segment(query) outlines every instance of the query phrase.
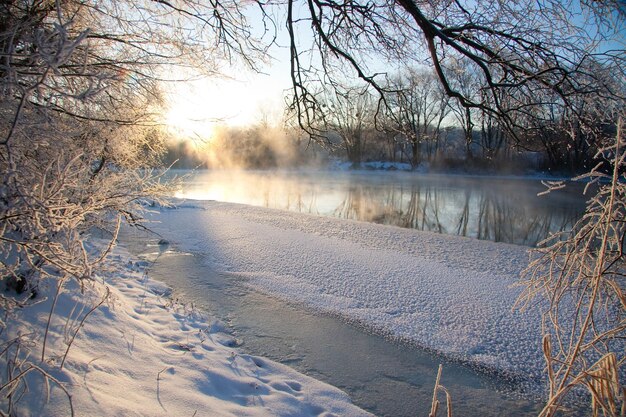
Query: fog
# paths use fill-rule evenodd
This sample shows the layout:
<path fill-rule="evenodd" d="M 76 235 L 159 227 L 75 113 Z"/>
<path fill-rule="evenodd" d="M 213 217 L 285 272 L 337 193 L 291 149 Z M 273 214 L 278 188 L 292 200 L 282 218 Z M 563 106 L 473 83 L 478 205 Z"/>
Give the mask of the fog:
<path fill-rule="evenodd" d="M 265 124 L 259 124 L 247 127 L 236 127 L 221 125 L 216 127 L 210 139 L 185 139 L 170 143 L 164 162 L 174 168 L 201 168 L 239 170 L 244 169 L 273 169 L 303 167 L 321 167 L 326 165 L 329 157 L 333 152 L 330 148 L 324 148 L 295 131 Z"/>
<path fill-rule="evenodd" d="M 467 145 L 460 131 L 455 128 L 446 129 L 445 139 L 435 149 L 427 142 L 422 143 L 419 152 L 421 156 L 416 166 L 405 139 L 390 132 L 369 130 L 360 136 L 359 155 L 355 160 L 353 153 L 348 154 L 346 142 L 338 132 L 329 131 L 323 143 L 318 143 L 299 130 L 261 122 L 250 126 L 216 125 L 210 135 L 204 138 L 171 139 L 167 147 L 167 152 L 163 160 L 166 166 L 183 169 L 227 169 L 232 170 L 302 168 L 327 168 L 331 162 L 343 162 L 353 168 L 380 168 L 379 162 L 384 162 L 387 169 L 413 169 L 420 172 L 497 174 L 522 175 L 539 171 L 546 172 L 551 171 L 541 153 L 510 148 L 496 156 L 487 155 L 479 140 L 472 143 L 470 157 L 467 153 Z"/>

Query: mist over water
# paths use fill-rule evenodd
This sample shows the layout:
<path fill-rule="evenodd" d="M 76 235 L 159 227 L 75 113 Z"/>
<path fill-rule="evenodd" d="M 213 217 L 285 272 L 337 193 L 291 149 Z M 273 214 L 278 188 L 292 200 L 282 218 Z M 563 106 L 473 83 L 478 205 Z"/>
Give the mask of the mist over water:
<path fill-rule="evenodd" d="M 221 125 L 215 126 L 209 138 L 193 140 L 182 140 L 176 143 L 170 143 L 164 161 L 167 166 L 180 169 L 193 168 L 225 169 L 230 170 L 261 169 L 280 169 L 302 167 L 320 167 L 326 164 L 330 149 L 321 149 L 320 146 L 299 135 L 294 131 L 262 123 L 245 127 Z"/>
<path fill-rule="evenodd" d="M 453 175 L 422 175 L 410 172 L 362 171 L 321 171 L 317 170 L 279 171 L 211 170 L 195 172 L 188 176 L 175 196 L 181 198 L 223 201 L 368 222 L 494 241 L 533 246 L 551 233 L 570 229 L 583 212 L 586 200 L 579 184 L 571 184 L 564 189 L 539 197 L 537 193 L 546 190 L 538 179 L 468 177 Z"/>

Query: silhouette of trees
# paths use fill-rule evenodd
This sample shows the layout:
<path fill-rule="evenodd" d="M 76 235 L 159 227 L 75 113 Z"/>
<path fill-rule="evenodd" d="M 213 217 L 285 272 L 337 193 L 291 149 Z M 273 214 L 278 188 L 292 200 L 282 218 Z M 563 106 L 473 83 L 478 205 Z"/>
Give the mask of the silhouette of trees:
<path fill-rule="evenodd" d="M 303 3 L 288 1 L 287 25 L 289 29 L 293 88 L 292 103 L 304 128 L 315 134 L 310 122 L 322 108 L 309 84 L 320 79 L 318 67 L 301 64 L 314 53 L 323 70 L 324 84 L 331 88 L 341 84 L 341 77 L 329 69 L 341 67 L 351 72 L 383 96 L 390 91 L 384 71 L 379 71 L 374 59 L 406 65 L 421 59 L 426 55 L 428 64 L 433 67 L 444 91 L 464 109 L 480 110 L 498 117 L 505 128 L 515 135 L 524 126 L 517 123 L 535 106 L 545 104 L 545 98 L 550 97 L 550 103 L 562 109 L 573 109 L 577 97 L 592 95 L 608 100 L 616 100 L 622 97 L 609 86 L 607 80 L 591 69 L 592 63 L 598 62 L 623 77 L 624 54 L 606 49 L 600 50 L 598 44 L 620 31 L 610 19 L 610 4 L 597 5 L 589 3 L 582 4 L 594 13 L 596 32 L 589 31 L 588 21 L 577 25 L 576 8 L 565 2 L 548 1 L 539 5 L 530 1 L 514 2 L 428 2 L 422 3 L 408 0 L 374 3 L 343 2 L 311 0 Z M 460 62 L 464 71 L 473 75 L 474 87 L 466 89 L 451 77 Z M 313 29 L 313 51 L 299 44 L 297 35 L 305 24 Z M 623 23 L 623 10 L 618 9 L 618 20 Z M 383 98 L 378 104 L 387 105 Z"/>
<path fill-rule="evenodd" d="M 429 160 L 438 153 L 440 141 L 440 133 L 442 122 L 450 110 L 449 99 L 441 88 L 434 74 L 425 70 L 419 71 L 414 69 L 410 69 L 391 80 L 389 87 L 395 93 L 388 93 L 386 99 L 388 104 L 387 108 L 385 125 L 388 130 L 396 133 L 398 140 L 408 145 L 401 148 L 406 154 L 413 168 L 417 167 L 423 158 L 423 152 Z"/>
<path fill-rule="evenodd" d="M 354 167 L 358 167 L 362 162 L 364 149 L 367 141 L 367 137 L 374 127 L 374 120 L 375 108 L 372 97 L 365 88 L 346 88 L 341 90 L 336 89 L 327 93 L 324 104 L 325 108 L 325 128 L 330 134 L 334 133 L 338 135 L 345 150 L 348 160 Z"/>

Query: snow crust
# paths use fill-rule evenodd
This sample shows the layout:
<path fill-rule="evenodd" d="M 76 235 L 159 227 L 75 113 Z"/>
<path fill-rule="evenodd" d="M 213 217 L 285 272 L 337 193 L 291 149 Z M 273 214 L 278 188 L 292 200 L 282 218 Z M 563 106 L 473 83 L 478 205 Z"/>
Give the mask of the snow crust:
<path fill-rule="evenodd" d="M 189 201 L 178 203 L 176 209 L 163 209 L 152 219 L 159 222 L 150 226 L 183 250 L 208 254 L 213 268 L 239 277 L 256 290 L 339 317 L 391 338 L 402 340 L 467 363 L 516 378 L 537 382 L 543 374 L 543 361 L 540 346 L 541 334 L 539 314 L 533 310 L 523 312 L 511 310 L 521 288 L 514 286 L 528 261 L 527 247 L 380 225 L 228 203 Z"/>
<path fill-rule="evenodd" d="M 303 375 L 285 366 L 266 359 L 238 353 L 236 340 L 224 331 L 225 327 L 218 320 L 210 320 L 187 306 L 172 303 L 168 296 L 171 291 L 163 284 L 150 280 L 144 272 L 149 265 L 148 261 L 135 261 L 124 251 L 117 249 L 112 257 L 109 271 L 81 290 L 75 286 L 61 293 L 51 325 L 46 355 L 50 360 L 39 365 L 66 387 L 72 398 L 75 416 L 372 416 L 351 404 L 347 395 L 338 389 Z M 40 375 L 33 372 L 28 377 L 29 389 L 18 403 L 15 416 L 57 416 L 70 415 L 70 403 L 56 383 L 44 384 Z M 54 288 L 41 288 L 40 300 L 16 314 L 9 334 L 2 334 L 3 340 L 45 327 Z M 77 325 L 88 310 L 101 299 L 107 286 L 111 294 L 110 300 L 89 316 L 74 343 L 63 369 L 57 367 L 67 345 L 68 330 Z M 41 354 L 41 339 L 31 346 L 31 361 Z"/>

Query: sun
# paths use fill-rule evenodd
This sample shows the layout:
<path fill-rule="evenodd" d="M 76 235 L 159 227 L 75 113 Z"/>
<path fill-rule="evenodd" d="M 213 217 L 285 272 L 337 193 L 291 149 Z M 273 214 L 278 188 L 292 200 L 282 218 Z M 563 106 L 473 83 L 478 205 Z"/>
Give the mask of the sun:
<path fill-rule="evenodd" d="M 193 115 L 193 109 L 186 106 L 182 106 L 178 105 L 171 108 L 165 115 L 165 123 L 170 133 L 179 138 L 184 139 L 192 139 L 211 140 L 214 135 L 216 123 L 213 120 L 202 117 L 195 117 L 200 115 Z"/>
<path fill-rule="evenodd" d="M 253 124 L 258 121 L 261 114 L 271 109 L 282 108 L 282 89 L 270 79 L 257 75 L 256 78 L 240 81 L 228 79 L 197 79 L 184 82 L 180 82 L 167 86 L 165 94 L 167 110 L 164 116 L 164 122 L 173 134 L 183 138 L 189 138 L 210 140 L 219 125 L 244 126 Z"/>
<path fill-rule="evenodd" d="M 194 139 L 209 140 L 214 136 L 217 119 L 209 114 L 203 106 L 199 106 L 191 96 L 183 94 L 176 94 L 168 99 L 167 105 L 168 109 L 164 116 L 164 121 L 170 133 L 179 138 L 184 139 Z"/>

